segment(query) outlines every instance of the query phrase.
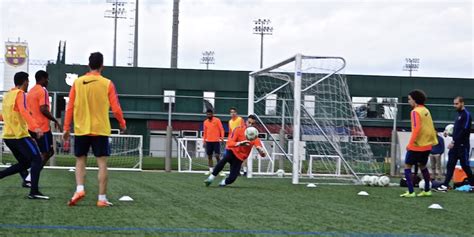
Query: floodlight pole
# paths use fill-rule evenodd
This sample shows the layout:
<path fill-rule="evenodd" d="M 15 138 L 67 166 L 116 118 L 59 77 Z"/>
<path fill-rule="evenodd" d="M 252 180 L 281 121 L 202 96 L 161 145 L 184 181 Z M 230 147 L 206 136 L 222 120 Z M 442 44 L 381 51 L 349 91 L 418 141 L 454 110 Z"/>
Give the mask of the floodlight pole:
<path fill-rule="evenodd" d="M 107 0 L 107 3 L 112 3 L 112 10 L 106 10 L 105 13 L 104 17 L 107 18 L 114 18 L 114 33 L 113 54 L 113 66 L 116 66 L 117 44 L 117 23 L 119 18 L 127 18 L 124 16 L 126 12 L 124 6 L 119 9 L 119 5 L 123 6 L 126 2 L 126 0 Z"/>
<path fill-rule="evenodd" d="M 205 51 L 202 53 L 202 57 L 200 63 L 206 65 L 206 70 L 210 69 L 209 68 L 209 64 L 215 64 L 215 62 L 214 51 Z"/>
<path fill-rule="evenodd" d="M 414 71 L 418 71 L 419 67 L 420 59 L 418 58 L 406 58 L 405 60 L 405 64 L 403 70 L 404 71 L 409 71 L 409 76 L 412 77 L 412 72 Z"/>
<path fill-rule="evenodd" d="M 260 35 L 261 39 L 260 50 L 260 68 L 263 68 L 263 41 L 264 35 L 272 35 L 273 31 L 273 27 L 270 26 L 271 21 L 268 19 L 257 19 L 259 20 L 254 20 L 254 24 L 255 24 L 253 33 L 256 34 Z"/>

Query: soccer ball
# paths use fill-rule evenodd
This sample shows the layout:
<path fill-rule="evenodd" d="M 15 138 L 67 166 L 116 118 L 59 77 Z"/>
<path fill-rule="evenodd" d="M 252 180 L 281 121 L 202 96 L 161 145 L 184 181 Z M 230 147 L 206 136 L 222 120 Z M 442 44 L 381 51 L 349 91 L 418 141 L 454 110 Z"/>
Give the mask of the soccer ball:
<path fill-rule="evenodd" d="M 424 190 L 425 186 L 425 182 L 423 178 L 419 183 L 420 184 L 418 184 L 420 189 Z M 432 185 L 431 181 L 430 180 L 429 187 L 431 190 Z"/>
<path fill-rule="evenodd" d="M 258 134 L 259 134 L 257 129 L 253 127 L 248 127 L 245 131 L 245 135 L 247 139 L 247 140 L 252 141 L 258 138 Z"/>
<path fill-rule="evenodd" d="M 363 185 L 369 185 L 370 183 L 370 176 L 368 175 L 366 175 L 362 177 L 361 181 Z"/>
<path fill-rule="evenodd" d="M 378 183 L 379 186 L 384 187 L 388 186 L 390 183 L 390 178 L 386 176 L 383 176 L 379 178 Z"/>
<path fill-rule="evenodd" d="M 369 180 L 369 186 L 377 186 L 378 184 L 379 177 L 377 176 L 371 176 Z"/>
<path fill-rule="evenodd" d="M 454 128 L 454 125 L 453 124 L 449 124 L 445 127 L 445 131 L 443 132 L 445 132 L 450 136 L 452 136 Z"/>
<path fill-rule="evenodd" d="M 281 178 L 284 177 L 285 171 L 282 169 L 278 169 L 276 172 L 277 176 Z"/>

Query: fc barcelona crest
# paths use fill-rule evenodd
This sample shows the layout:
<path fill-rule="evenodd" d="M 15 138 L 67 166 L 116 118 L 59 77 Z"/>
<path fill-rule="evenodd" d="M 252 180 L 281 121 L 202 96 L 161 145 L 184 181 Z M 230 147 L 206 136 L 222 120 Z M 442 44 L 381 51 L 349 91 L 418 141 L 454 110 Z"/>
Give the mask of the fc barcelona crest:
<path fill-rule="evenodd" d="M 7 64 L 16 67 L 21 66 L 26 63 L 27 54 L 26 49 L 27 51 L 27 46 L 19 45 L 7 45 L 6 48 L 5 60 Z"/>

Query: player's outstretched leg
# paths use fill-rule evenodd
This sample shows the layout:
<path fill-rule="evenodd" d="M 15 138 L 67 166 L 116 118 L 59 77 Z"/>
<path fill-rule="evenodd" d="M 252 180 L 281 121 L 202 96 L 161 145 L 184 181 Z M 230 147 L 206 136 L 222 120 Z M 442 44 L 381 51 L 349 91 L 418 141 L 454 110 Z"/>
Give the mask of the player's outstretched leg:
<path fill-rule="evenodd" d="M 220 160 L 214 168 L 212 172 L 209 176 L 204 182 L 206 186 L 208 186 L 212 183 L 215 178 L 223 169 L 226 163 L 229 162 L 228 154 L 232 152 L 226 152 L 225 156 Z"/>
<path fill-rule="evenodd" d="M 239 175 L 242 163 L 242 161 L 235 157 L 235 155 L 231 152 L 229 152 L 231 155 L 229 163 L 230 163 L 230 173 L 228 177 L 220 182 L 219 186 L 223 187 L 233 183 L 237 178 Z"/>

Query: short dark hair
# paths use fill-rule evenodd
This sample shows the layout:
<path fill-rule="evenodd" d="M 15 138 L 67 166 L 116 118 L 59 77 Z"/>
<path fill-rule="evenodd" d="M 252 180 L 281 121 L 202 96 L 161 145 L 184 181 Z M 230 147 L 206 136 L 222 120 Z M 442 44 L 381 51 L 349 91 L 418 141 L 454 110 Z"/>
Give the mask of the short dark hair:
<path fill-rule="evenodd" d="M 213 113 L 213 110 L 212 109 L 208 109 L 207 108 L 206 113 Z"/>
<path fill-rule="evenodd" d="M 250 116 L 249 114 L 247 118 L 250 119 L 257 120 L 257 119 L 256 115 L 252 114 L 250 114 Z"/>
<path fill-rule="evenodd" d="M 103 65 L 103 55 L 99 52 L 94 52 L 93 54 L 92 52 L 89 58 L 89 66 L 92 70 L 96 70 L 101 68 Z"/>
<path fill-rule="evenodd" d="M 460 103 L 464 103 L 464 98 L 461 96 L 457 96 L 453 99 L 457 100 L 455 99 L 459 100 Z"/>
<path fill-rule="evenodd" d="M 43 70 L 40 70 L 36 72 L 35 76 L 36 82 L 39 82 L 44 79 L 47 79 L 49 76 L 47 72 Z"/>
<path fill-rule="evenodd" d="M 412 91 L 409 94 L 414 101 L 418 104 L 420 105 L 424 105 L 427 98 L 426 99 L 426 94 L 422 90 L 416 89 Z"/>
<path fill-rule="evenodd" d="M 21 71 L 22 72 L 17 72 L 14 76 L 14 82 L 15 86 L 19 86 L 23 85 L 24 82 L 27 81 L 29 77 L 28 73 Z"/>
<path fill-rule="evenodd" d="M 233 110 L 237 112 L 237 111 L 236 107 L 232 107 L 228 110 L 230 111 Z"/>

